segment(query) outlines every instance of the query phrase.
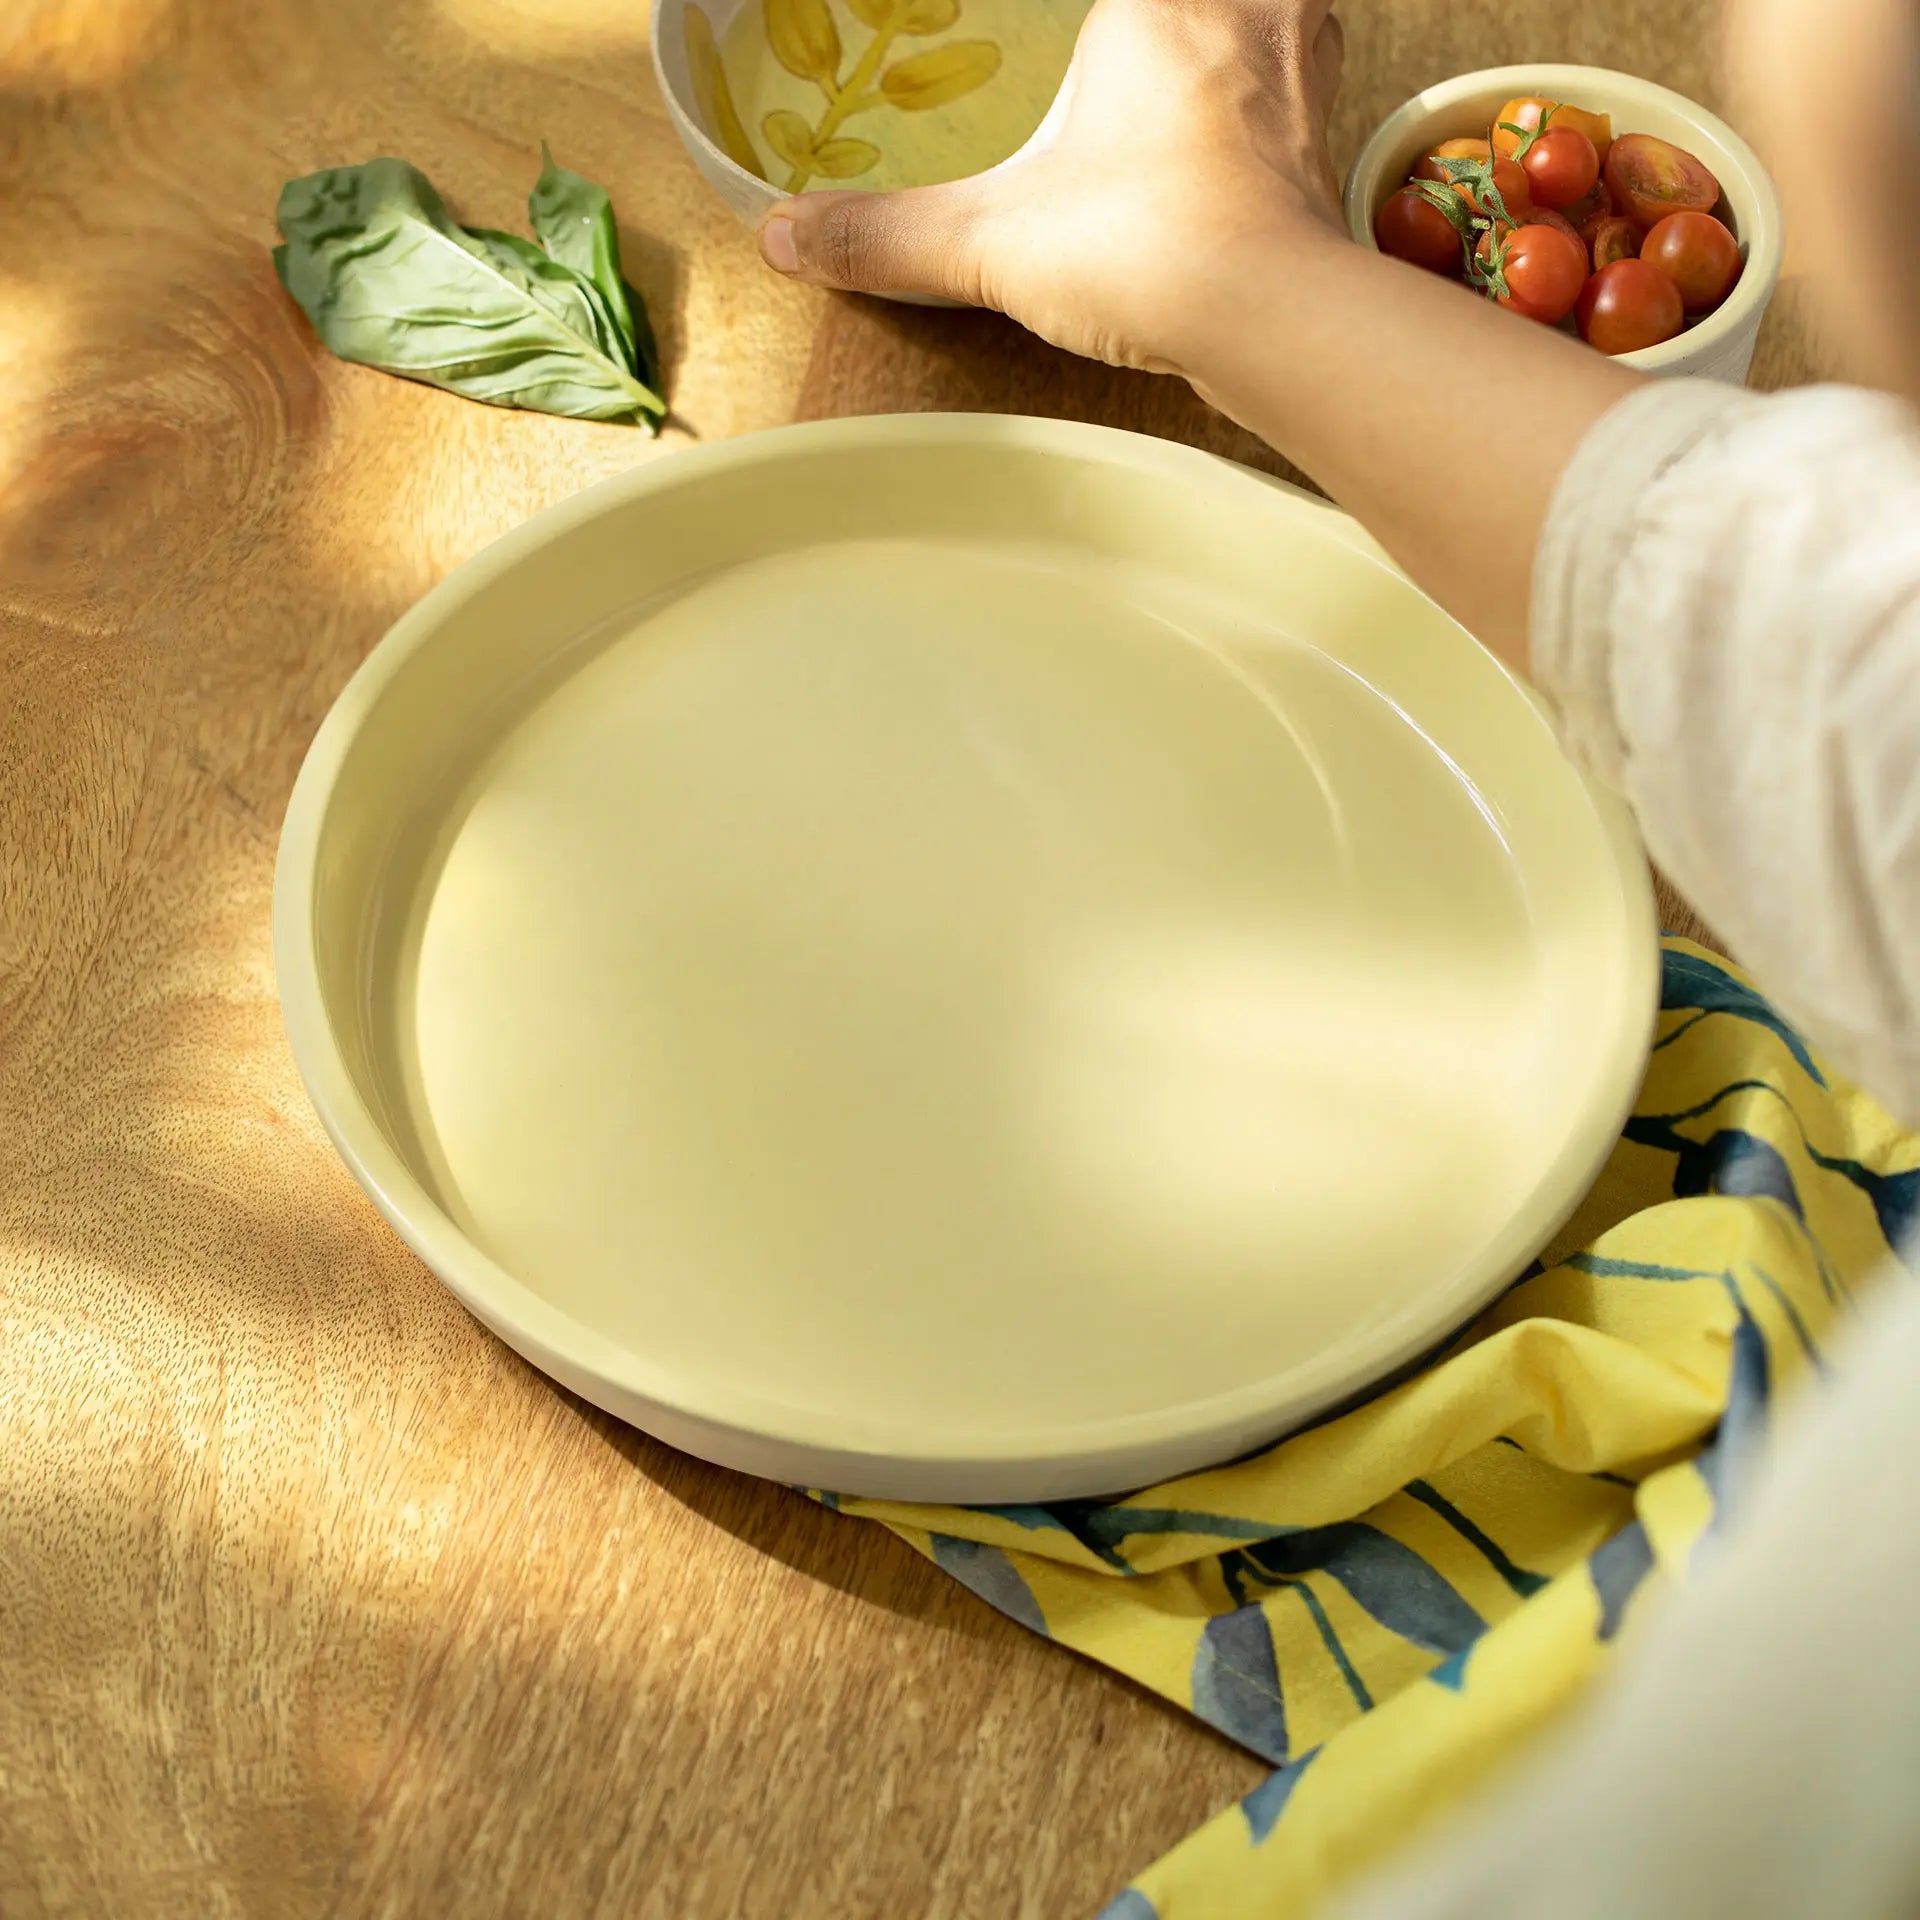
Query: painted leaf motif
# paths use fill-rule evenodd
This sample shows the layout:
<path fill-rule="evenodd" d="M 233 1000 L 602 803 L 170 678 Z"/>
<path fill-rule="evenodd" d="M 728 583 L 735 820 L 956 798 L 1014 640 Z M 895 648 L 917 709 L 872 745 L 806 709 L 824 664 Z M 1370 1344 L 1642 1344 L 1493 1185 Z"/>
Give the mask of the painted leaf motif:
<path fill-rule="evenodd" d="M 827 0 L 763 0 L 768 45 L 780 63 L 796 76 L 830 88 L 836 85 L 842 46 Z"/>
<path fill-rule="evenodd" d="M 1800 1068 L 1822 1088 L 1827 1084 L 1801 1039 L 1751 987 L 1700 956 L 1669 951 L 1664 955 L 1661 1001 L 1662 1010 L 1696 1009 L 1709 1013 L 1722 1013 L 1752 1021 L 1770 1030 L 1791 1052 Z"/>
<path fill-rule="evenodd" d="M 1011 1558 L 999 1548 L 935 1532 L 928 1537 L 936 1563 L 990 1604 L 1035 1633 L 1048 1637 L 1051 1633 L 1035 1594 Z"/>
<path fill-rule="evenodd" d="M 793 168 L 810 169 L 815 165 L 811 131 L 802 116 L 788 109 L 778 109 L 767 114 L 762 121 L 762 132 L 774 154 Z"/>
<path fill-rule="evenodd" d="M 1419 1554 L 1377 1528 L 1358 1522 L 1338 1522 L 1249 1547 L 1246 1555 L 1272 1578 L 1321 1570 L 1344 1587 L 1353 1600 L 1383 1627 L 1414 1644 L 1439 1654 L 1452 1654 L 1472 1644 L 1486 1623 L 1449 1582 Z"/>
<path fill-rule="evenodd" d="M 848 7 L 863 24 L 877 32 L 887 28 L 900 13 L 896 30 L 911 36 L 923 36 L 946 31 L 957 21 L 961 8 L 960 0 L 909 0 L 901 12 L 901 0 L 847 0 Z"/>
<path fill-rule="evenodd" d="M 1240 1806 L 1252 1839 L 1257 1845 L 1271 1834 L 1301 1777 L 1322 1749 L 1316 1748 L 1280 1768 L 1241 1801 Z"/>
<path fill-rule="evenodd" d="M 881 75 L 880 90 L 890 103 L 903 110 L 921 111 L 941 107 L 970 93 L 995 76 L 1002 62 L 998 44 L 988 41 L 960 41 L 913 55 L 892 65 Z"/>
<path fill-rule="evenodd" d="M 869 171 L 881 158 L 881 150 L 870 142 L 853 138 L 838 138 L 823 143 L 812 153 L 812 169 L 828 179 L 844 179 Z"/>
<path fill-rule="evenodd" d="M 733 162 L 763 180 L 766 175 L 737 111 L 712 26 L 703 9 L 689 5 L 684 16 L 685 49 L 696 98 L 707 131 Z"/>
<path fill-rule="evenodd" d="M 1622 1626 L 1628 1602 L 1655 1566 L 1650 1542 L 1642 1524 L 1636 1519 L 1595 1550 L 1588 1560 L 1589 1574 L 1600 1602 L 1599 1638 L 1605 1642 L 1615 1637 Z"/>
<path fill-rule="evenodd" d="M 1270 1626 L 1259 1604 L 1252 1604 L 1210 1619 L 1196 1648 L 1190 1683 L 1193 1711 L 1229 1737 L 1279 1766 L 1288 1759 L 1287 1725 Z"/>
<path fill-rule="evenodd" d="M 1772 1368 L 1764 1335 L 1730 1270 L 1722 1281 L 1739 1316 L 1732 1339 L 1732 1365 L 1717 1434 L 1696 1461 L 1697 1469 L 1714 1497 L 1714 1512 L 1708 1533 L 1717 1533 L 1745 1496 L 1749 1479 L 1762 1456 L 1768 1420 Z M 1705 1538 L 1694 1548 L 1709 1547 Z"/>

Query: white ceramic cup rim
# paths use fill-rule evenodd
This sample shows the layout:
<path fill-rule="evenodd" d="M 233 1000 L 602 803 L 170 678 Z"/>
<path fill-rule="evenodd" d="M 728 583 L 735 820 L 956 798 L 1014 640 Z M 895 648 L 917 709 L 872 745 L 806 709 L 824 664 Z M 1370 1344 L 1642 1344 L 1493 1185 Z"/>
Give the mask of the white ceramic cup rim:
<path fill-rule="evenodd" d="M 657 85 L 701 145 L 710 161 L 724 174 L 737 182 L 743 192 L 764 200 L 769 207 L 786 198 L 771 182 L 741 166 L 718 144 L 707 127 L 699 104 L 692 92 L 690 76 L 686 87 L 678 84 L 663 55 L 663 20 L 669 0 L 651 0 L 649 28 L 650 51 Z M 681 0 L 676 13 L 683 19 L 687 7 L 697 4 L 697 0 Z"/>

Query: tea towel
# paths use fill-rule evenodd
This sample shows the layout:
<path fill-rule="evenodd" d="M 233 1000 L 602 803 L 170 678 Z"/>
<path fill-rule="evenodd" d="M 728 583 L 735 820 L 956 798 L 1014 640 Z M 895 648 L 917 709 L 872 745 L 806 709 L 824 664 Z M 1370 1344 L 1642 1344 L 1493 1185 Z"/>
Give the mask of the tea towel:
<path fill-rule="evenodd" d="M 884 1525 L 1017 1622 L 1152 1687 L 1274 1765 L 1274 1772 L 1118 1893 L 1101 1920 L 1290 1920 L 1454 1807 L 1587 1684 L 1653 1582 L 1684 1581 L 1691 1556 L 1738 1498 L 1755 1437 L 1781 1396 L 1812 1373 L 1863 1289 L 1890 1282 L 1920 1201 L 1920 1141 L 1823 1065 L 1735 967 L 1689 941 L 1663 942 L 1662 1010 L 1644 1088 L 1594 1191 L 1538 1262 L 1409 1378 L 1251 1458 L 1113 1500 L 995 1508 L 943 1508 L 817 1496 Z"/>

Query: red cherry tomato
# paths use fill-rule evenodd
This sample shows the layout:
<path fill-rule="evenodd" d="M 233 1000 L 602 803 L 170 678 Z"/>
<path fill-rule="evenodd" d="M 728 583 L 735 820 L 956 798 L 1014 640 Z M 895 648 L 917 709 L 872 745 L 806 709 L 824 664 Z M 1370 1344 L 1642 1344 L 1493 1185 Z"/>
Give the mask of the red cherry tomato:
<path fill-rule="evenodd" d="M 1493 277 L 1488 291 L 1506 308 L 1547 325 L 1555 325 L 1574 308 L 1587 277 L 1587 256 L 1577 237 L 1541 223 L 1529 223 L 1497 238 L 1492 232 L 1483 235 L 1476 252 L 1483 268 Z"/>
<path fill-rule="evenodd" d="M 1592 141 L 1576 128 L 1550 123 L 1547 131 L 1532 142 L 1521 161 L 1534 203 L 1557 209 L 1576 204 L 1593 189 L 1600 175 L 1600 160 Z"/>
<path fill-rule="evenodd" d="M 1680 332 L 1685 317 L 1680 293 L 1669 278 L 1642 259 L 1617 260 L 1591 276 L 1578 298 L 1577 321 L 1582 338 L 1602 352 L 1613 356 L 1660 344 Z"/>
<path fill-rule="evenodd" d="M 1714 175 L 1694 156 L 1671 143 L 1645 134 L 1623 135 L 1612 144 L 1606 164 L 1605 180 L 1620 210 L 1646 230 L 1672 212 L 1686 210 L 1709 214 L 1720 198 L 1720 186 Z"/>
<path fill-rule="evenodd" d="M 1601 220 L 1614 216 L 1617 210 L 1603 174 L 1592 189 L 1573 205 L 1561 210 L 1580 234 L 1583 240 L 1590 244 L 1593 231 Z"/>
<path fill-rule="evenodd" d="M 1638 257 L 1641 251 L 1639 230 L 1630 219 L 1620 216 L 1608 216 L 1598 221 L 1592 229 L 1589 245 L 1594 270 L 1598 272 L 1618 260 Z"/>
<path fill-rule="evenodd" d="M 1582 246 L 1583 250 L 1585 245 L 1574 226 L 1558 211 L 1536 205 L 1528 211 L 1524 224 L 1543 225 L 1562 233 Z"/>
<path fill-rule="evenodd" d="M 1457 276 L 1462 270 L 1464 256 L 1463 241 L 1446 214 L 1420 186 L 1410 185 L 1398 189 L 1383 205 L 1373 227 L 1380 252 L 1429 270 Z"/>
<path fill-rule="evenodd" d="M 1523 168 L 1509 159 L 1502 157 L 1493 160 L 1493 186 L 1507 212 L 1515 222 L 1523 222 L 1532 210 L 1529 182 Z M 1491 215 L 1495 210 L 1485 202 L 1485 197 L 1460 184 L 1454 189 L 1461 193 L 1476 213 Z"/>
<path fill-rule="evenodd" d="M 1551 115 L 1545 123 L 1552 127 L 1570 126 L 1585 134 L 1595 147 L 1599 160 L 1603 165 L 1612 139 L 1612 123 L 1609 115 L 1593 113 L 1569 104 L 1552 102 L 1537 96 L 1521 96 L 1507 102 L 1497 114 L 1491 141 L 1496 151 L 1511 155 L 1517 148 L 1520 136 L 1505 130 L 1510 125 L 1529 132 L 1540 126 L 1544 116 Z"/>
<path fill-rule="evenodd" d="M 1482 205 L 1483 195 L 1479 195 L 1465 183 L 1453 181 L 1441 161 L 1473 160 L 1492 164 L 1493 185 L 1508 212 L 1518 219 L 1531 204 L 1526 173 L 1518 164 L 1505 157 L 1495 159 L 1488 141 L 1459 137 L 1442 143 L 1423 157 L 1414 170 L 1414 177 L 1452 185 L 1476 212 L 1486 214 L 1492 210 Z"/>
<path fill-rule="evenodd" d="M 1738 245 L 1730 231 L 1709 213 L 1682 211 L 1668 215 L 1650 229 L 1640 249 L 1640 257 L 1664 273 L 1677 286 L 1688 314 L 1704 314 L 1720 305 L 1739 277 L 1742 263 Z"/>

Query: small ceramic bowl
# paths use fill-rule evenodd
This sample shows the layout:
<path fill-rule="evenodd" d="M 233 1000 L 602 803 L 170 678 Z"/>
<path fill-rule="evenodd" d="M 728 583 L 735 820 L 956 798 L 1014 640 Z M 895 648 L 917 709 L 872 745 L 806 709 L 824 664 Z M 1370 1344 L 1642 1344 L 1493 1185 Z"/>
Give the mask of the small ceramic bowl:
<path fill-rule="evenodd" d="M 651 47 L 657 82 L 674 128 L 701 175 L 737 217 L 756 230 L 767 212 L 787 196 L 764 178 L 728 90 L 717 47 L 743 6 L 756 4 L 756 0 L 651 0 Z M 909 305 L 951 308 L 960 304 L 936 295 L 890 294 L 883 297 Z"/>
<path fill-rule="evenodd" d="M 1783 254 L 1783 223 L 1777 193 L 1751 148 L 1720 119 L 1678 92 L 1625 73 L 1577 65 L 1518 65 L 1469 73 L 1428 88 L 1398 108 L 1370 136 L 1349 173 L 1343 202 L 1353 238 L 1371 248 L 1375 215 L 1422 154 L 1445 138 L 1483 133 L 1505 101 L 1529 93 L 1611 114 L 1616 135 L 1643 132 L 1669 141 L 1696 155 L 1722 183 L 1724 211 L 1746 259 L 1739 282 L 1721 307 L 1670 341 L 1620 357 L 1623 363 L 1651 373 L 1710 377 L 1744 384 L 1762 319 L 1777 285 Z"/>
<path fill-rule="evenodd" d="M 719 67 L 718 44 L 740 8 L 754 0 L 651 0 L 651 48 L 657 82 L 674 128 L 702 176 L 738 217 L 755 228 L 770 208 L 785 197 L 759 173 L 729 152 L 728 105 Z"/>

